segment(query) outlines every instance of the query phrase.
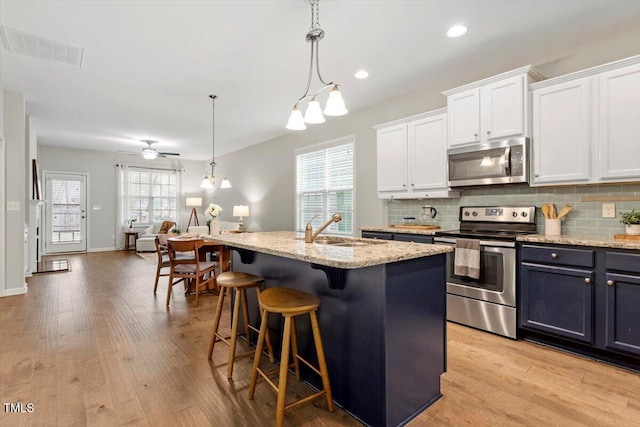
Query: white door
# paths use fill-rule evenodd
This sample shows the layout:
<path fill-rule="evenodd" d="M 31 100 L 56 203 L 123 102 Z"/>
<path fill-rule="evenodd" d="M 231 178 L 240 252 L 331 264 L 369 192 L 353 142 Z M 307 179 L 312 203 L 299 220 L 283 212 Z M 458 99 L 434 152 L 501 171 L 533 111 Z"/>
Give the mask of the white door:
<path fill-rule="evenodd" d="M 406 124 L 377 130 L 377 184 L 378 192 L 390 192 L 407 191 L 408 172 L 407 169 L 407 129 Z"/>
<path fill-rule="evenodd" d="M 478 88 L 468 91 L 448 96 L 447 103 L 447 107 L 449 126 L 449 147 L 455 147 L 471 143 L 480 142 L 480 90 Z"/>
<path fill-rule="evenodd" d="M 46 226 L 45 253 L 49 254 L 53 253 L 87 251 L 87 241 L 86 232 L 87 228 L 86 197 L 86 185 L 87 177 L 83 174 L 64 174 L 45 172 L 45 180 L 46 184 L 45 191 L 45 210 Z"/>
<path fill-rule="evenodd" d="M 599 118 L 598 129 L 599 161 L 599 178 L 604 181 L 611 179 L 636 179 L 640 177 L 640 65 L 633 65 L 601 74 L 598 79 Z"/>
<path fill-rule="evenodd" d="M 590 80 L 585 78 L 535 90 L 533 94 L 533 157 L 534 161 L 533 170 L 533 185 L 551 185 L 561 183 L 584 183 L 590 180 L 591 113 L 590 108 Z"/>
<path fill-rule="evenodd" d="M 443 114 L 408 123 L 409 153 L 409 159 L 411 180 L 410 185 L 413 191 L 419 190 L 448 189 L 447 164 L 447 144 L 446 133 L 447 129 L 446 114 Z"/>
<path fill-rule="evenodd" d="M 524 116 L 525 112 L 524 103 L 524 76 L 517 76 L 487 85 L 481 88 L 481 98 L 482 104 L 481 108 L 482 122 L 481 132 L 483 132 L 482 139 L 486 140 L 499 139 L 516 136 L 520 136 L 524 134 Z"/>

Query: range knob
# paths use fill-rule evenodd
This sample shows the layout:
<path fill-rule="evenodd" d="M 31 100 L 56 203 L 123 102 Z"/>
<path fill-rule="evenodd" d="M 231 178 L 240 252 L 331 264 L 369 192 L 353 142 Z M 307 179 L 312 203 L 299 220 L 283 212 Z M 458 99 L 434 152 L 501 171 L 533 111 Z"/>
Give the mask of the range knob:
<path fill-rule="evenodd" d="M 473 211 L 472 214 L 475 218 L 476 217 L 478 216 L 478 213 L 475 211 Z"/>
<path fill-rule="evenodd" d="M 518 215 L 518 213 L 517 212 L 513 212 L 512 215 L 513 217 L 517 217 Z"/>
<path fill-rule="evenodd" d="M 522 211 L 524 212 L 521 213 L 521 216 L 526 218 L 528 216 L 527 212 Z"/>
<path fill-rule="evenodd" d="M 467 217 L 471 214 L 467 211 L 465 211 L 464 214 L 465 217 Z"/>

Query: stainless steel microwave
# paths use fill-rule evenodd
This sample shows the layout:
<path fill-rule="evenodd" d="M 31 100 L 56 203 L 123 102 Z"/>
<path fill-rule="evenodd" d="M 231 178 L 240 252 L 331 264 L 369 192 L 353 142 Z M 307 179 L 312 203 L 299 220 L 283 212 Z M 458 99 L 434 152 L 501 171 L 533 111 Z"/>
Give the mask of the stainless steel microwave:
<path fill-rule="evenodd" d="M 523 137 L 490 143 L 485 145 L 452 149 L 448 150 L 448 172 L 449 176 L 448 185 L 452 187 L 518 183 L 529 183 L 529 139 Z"/>

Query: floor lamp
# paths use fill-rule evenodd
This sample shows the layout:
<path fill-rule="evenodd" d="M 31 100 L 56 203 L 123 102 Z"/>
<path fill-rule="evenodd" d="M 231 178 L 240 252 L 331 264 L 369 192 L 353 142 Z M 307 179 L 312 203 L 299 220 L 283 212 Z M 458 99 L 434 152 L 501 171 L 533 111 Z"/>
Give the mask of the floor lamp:
<path fill-rule="evenodd" d="M 195 226 L 199 226 L 199 222 L 197 214 L 196 207 L 202 207 L 202 198 L 198 197 L 186 197 L 186 207 L 192 207 L 191 213 L 187 227 L 187 231 L 193 220 Z"/>

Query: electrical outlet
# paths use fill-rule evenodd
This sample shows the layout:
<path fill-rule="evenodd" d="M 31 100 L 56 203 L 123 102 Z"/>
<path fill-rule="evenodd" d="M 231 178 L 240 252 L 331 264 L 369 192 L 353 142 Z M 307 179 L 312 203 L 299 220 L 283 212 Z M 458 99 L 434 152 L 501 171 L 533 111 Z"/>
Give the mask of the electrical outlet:
<path fill-rule="evenodd" d="M 615 212 L 615 204 L 613 203 L 603 203 L 602 206 L 602 217 L 605 218 L 614 218 L 616 217 Z"/>

